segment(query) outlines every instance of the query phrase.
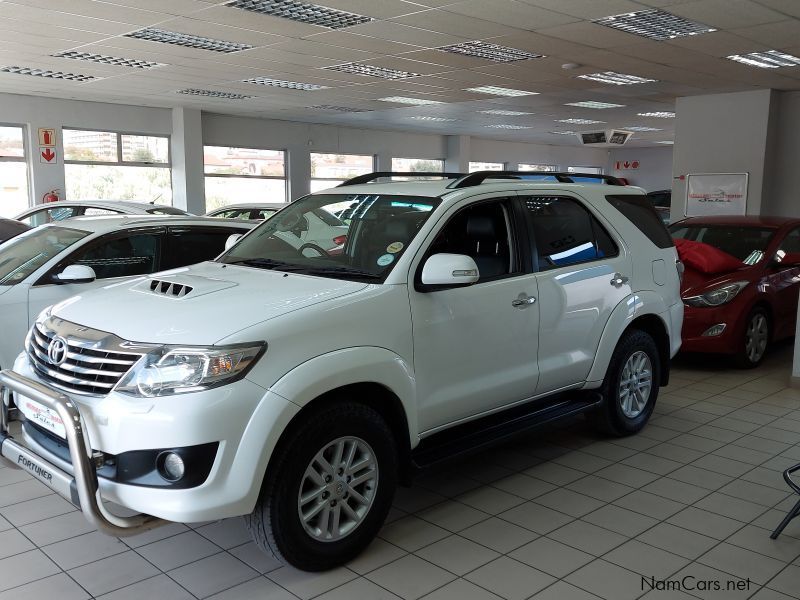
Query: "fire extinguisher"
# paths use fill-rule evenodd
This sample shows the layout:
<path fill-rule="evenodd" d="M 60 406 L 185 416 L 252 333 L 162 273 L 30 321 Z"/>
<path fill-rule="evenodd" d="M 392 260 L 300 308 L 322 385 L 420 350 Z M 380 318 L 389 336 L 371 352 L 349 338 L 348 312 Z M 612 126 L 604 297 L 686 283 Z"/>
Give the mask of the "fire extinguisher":
<path fill-rule="evenodd" d="M 47 203 L 56 202 L 60 199 L 58 194 L 59 190 L 57 189 L 53 189 L 44 194 L 42 198 L 42 203 Z"/>

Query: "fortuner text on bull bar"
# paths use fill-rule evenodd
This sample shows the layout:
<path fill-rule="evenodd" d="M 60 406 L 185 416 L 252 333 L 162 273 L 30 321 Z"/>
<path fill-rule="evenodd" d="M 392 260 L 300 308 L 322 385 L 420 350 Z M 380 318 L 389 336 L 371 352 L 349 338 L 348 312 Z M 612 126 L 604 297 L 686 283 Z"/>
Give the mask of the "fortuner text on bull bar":
<path fill-rule="evenodd" d="M 121 517 L 110 513 L 103 504 L 100 496 L 95 464 L 87 441 L 86 430 L 78 407 L 65 395 L 10 370 L 2 370 L 0 374 L 0 390 L 2 394 L 0 405 L 0 455 L 14 467 L 24 469 L 37 479 L 80 508 L 88 521 L 107 534 L 115 536 L 131 536 L 164 525 L 168 522 L 149 515 L 140 514 L 129 517 Z M 34 400 L 55 412 L 64 424 L 71 459 L 73 474 L 69 474 L 43 459 L 11 437 L 8 428 L 12 417 L 9 409 L 10 391 Z"/>

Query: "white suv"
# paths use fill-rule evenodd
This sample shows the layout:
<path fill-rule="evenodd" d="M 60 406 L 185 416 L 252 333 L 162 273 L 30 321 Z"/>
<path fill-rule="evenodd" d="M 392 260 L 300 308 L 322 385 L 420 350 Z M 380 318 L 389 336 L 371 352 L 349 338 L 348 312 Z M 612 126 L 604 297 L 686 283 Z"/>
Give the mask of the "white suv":
<path fill-rule="evenodd" d="M 76 503 L 99 528 L 114 535 L 134 534 L 167 521 L 193 522 L 245 515 L 256 543 L 303 570 L 323 570 L 352 559 L 373 539 L 384 521 L 398 482 L 407 482 L 415 470 L 565 416 L 586 413 L 606 431 L 623 436 L 645 426 L 680 344 L 683 307 L 679 294 L 679 262 L 669 234 L 641 191 L 616 185 L 545 183 L 513 179 L 511 174 L 477 173 L 458 178 L 349 185 L 303 197 L 249 233 L 216 260 L 84 294 L 45 310 L 34 324 L 13 370 L 0 373 L 0 382 L 7 391 L 0 430 L 3 456 Z M 299 248 L 281 238 L 313 211 L 336 213 L 349 208 L 347 238 L 335 252 L 308 241 Z M 141 514 L 122 518 L 104 500 Z"/>

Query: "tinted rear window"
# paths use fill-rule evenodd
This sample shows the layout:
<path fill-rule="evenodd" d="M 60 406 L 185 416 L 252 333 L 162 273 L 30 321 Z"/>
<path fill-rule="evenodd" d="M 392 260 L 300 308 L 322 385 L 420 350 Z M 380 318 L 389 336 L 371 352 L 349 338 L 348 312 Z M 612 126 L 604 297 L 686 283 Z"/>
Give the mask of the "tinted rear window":
<path fill-rule="evenodd" d="M 620 212 L 659 248 L 667 248 L 675 246 L 672 238 L 661 219 L 646 196 L 642 195 L 610 195 L 605 197 L 610 204 Z"/>

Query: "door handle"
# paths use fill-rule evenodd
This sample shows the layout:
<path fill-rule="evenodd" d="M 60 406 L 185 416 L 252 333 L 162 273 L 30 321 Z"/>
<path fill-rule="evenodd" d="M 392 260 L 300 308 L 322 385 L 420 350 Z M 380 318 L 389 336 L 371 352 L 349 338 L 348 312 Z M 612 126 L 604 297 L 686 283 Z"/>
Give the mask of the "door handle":
<path fill-rule="evenodd" d="M 621 286 L 629 281 L 629 278 L 620 274 L 621 273 L 615 273 L 613 278 L 610 281 L 611 285 L 618 287 Z"/>
<path fill-rule="evenodd" d="M 532 296 L 528 296 L 524 294 L 520 294 L 518 298 L 512 301 L 512 306 L 516 308 L 525 308 L 535 303 L 536 302 L 536 298 Z"/>

